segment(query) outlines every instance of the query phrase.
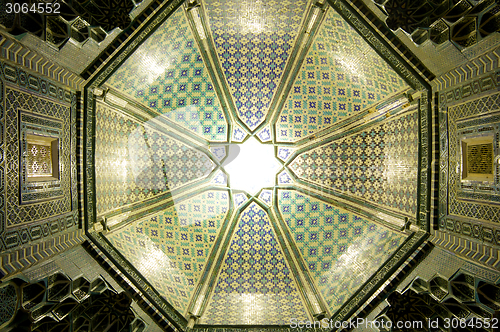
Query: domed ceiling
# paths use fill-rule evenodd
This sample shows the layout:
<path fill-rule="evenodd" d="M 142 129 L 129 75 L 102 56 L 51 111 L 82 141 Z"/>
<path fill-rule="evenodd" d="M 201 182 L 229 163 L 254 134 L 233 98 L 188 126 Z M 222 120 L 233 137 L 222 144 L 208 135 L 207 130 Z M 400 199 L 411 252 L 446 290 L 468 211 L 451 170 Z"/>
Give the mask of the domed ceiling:
<path fill-rule="evenodd" d="M 221 326 L 288 326 L 292 320 L 309 321 L 326 317 L 341 321 L 350 317 L 424 240 L 428 225 L 428 161 L 427 132 L 428 94 L 425 83 L 364 26 L 360 18 L 339 2 L 203 0 L 166 2 L 147 20 L 102 70 L 90 80 L 86 88 L 86 213 L 88 235 L 165 317 L 177 328 Z"/>

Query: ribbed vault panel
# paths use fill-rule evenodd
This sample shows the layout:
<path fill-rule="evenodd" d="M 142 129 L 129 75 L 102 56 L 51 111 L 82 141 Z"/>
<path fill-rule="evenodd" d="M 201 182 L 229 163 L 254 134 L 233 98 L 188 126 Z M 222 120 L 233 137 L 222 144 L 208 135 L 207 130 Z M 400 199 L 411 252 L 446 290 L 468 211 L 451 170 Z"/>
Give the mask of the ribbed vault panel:
<path fill-rule="evenodd" d="M 224 260 L 214 291 L 200 322 L 202 324 L 229 325 L 283 325 L 290 324 L 290 318 L 296 318 L 302 321 L 308 319 L 306 312 L 293 277 L 271 226 L 269 216 L 257 203 L 251 203 L 239 217 L 237 226 Z"/>
<path fill-rule="evenodd" d="M 328 204 L 320 200 L 296 191 L 286 190 L 278 190 L 278 209 L 291 232 L 296 245 L 300 251 L 317 286 L 332 313 L 339 309 L 342 304 L 389 258 L 403 241 L 404 236 L 367 220 L 342 208 Z"/>
<path fill-rule="evenodd" d="M 207 71 L 193 37 L 182 7 L 181 7 L 150 36 L 139 47 L 118 69 L 105 83 L 128 95 L 133 97 L 144 105 L 156 111 L 164 114 L 173 121 L 199 136 L 210 141 L 227 141 L 227 123 Z"/>
<path fill-rule="evenodd" d="M 334 141 L 305 152 L 295 158 L 290 167 L 298 177 L 316 184 L 337 190 L 345 194 L 369 201 L 415 218 L 417 207 L 418 146 L 418 114 L 415 110 L 363 131 Z"/>
<path fill-rule="evenodd" d="M 237 115 L 251 131 L 265 120 L 274 93 L 281 79 L 286 62 L 289 56 L 299 29 L 302 18 L 306 11 L 307 1 L 303 0 L 267 1 L 255 0 L 207 0 L 205 3 L 212 33 L 222 69 L 229 85 L 230 91 L 237 110 Z"/>
<path fill-rule="evenodd" d="M 160 132 L 148 128 L 126 117 L 119 112 L 98 102 L 96 113 L 96 175 L 97 213 L 101 213 L 118 207 L 150 198 L 159 193 L 169 191 L 207 176 L 216 165 L 203 153 L 191 147 Z"/>
<path fill-rule="evenodd" d="M 160 294 L 182 314 L 184 314 L 206 263 L 211 250 L 229 208 L 229 194 L 225 191 L 209 191 L 198 195 L 191 199 L 178 202 L 173 206 L 108 235 L 108 239 Z"/>
<path fill-rule="evenodd" d="M 276 123 L 276 135 L 278 141 L 287 142 L 294 142 L 357 114 L 388 96 L 394 95 L 408 88 L 407 84 L 401 78 L 368 44 L 340 15 L 330 8 L 319 30 L 290 91 L 283 109 Z"/>

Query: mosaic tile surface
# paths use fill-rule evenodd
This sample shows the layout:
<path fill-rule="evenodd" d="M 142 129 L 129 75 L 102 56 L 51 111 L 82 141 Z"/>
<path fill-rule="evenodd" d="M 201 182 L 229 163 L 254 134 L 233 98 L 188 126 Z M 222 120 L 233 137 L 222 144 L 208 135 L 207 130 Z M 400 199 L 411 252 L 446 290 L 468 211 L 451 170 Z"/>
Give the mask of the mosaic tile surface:
<path fill-rule="evenodd" d="M 229 247 L 214 291 L 200 322 L 202 324 L 229 324 L 233 325 L 244 324 L 266 325 L 289 324 L 291 318 L 302 320 L 307 319 L 307 315 L 287 264 L 271 227 L 269 218 L 265 211 L 255 203 L 251 203 L 243 212 L 238 220 L 238 224 Z"/>
<path fill-rule="evenodd" d="M 233 194 L 235 207 L 237 207 L 241 206 L 244 202 L 248 200 L 247 196 L 245 194 L 241 193 L 236 193 L 238 194 Z"/>
<path fill-rule="evenodd" d="M 476 99 L 454 105 L 450 105 L 447 109 L 447 126 L 449 138 L 449 152 L 447 157 L 449 165 L 447 165 L 448 181 L 448 194 L 447 201 L 449 214 L 476 219 L 481 219 L 496 223 L 500 222 L 500 209 L 498 206 L 499 198 L 497 192 L 492 190 L 487 195 L 475 189 L 473 193 L 462 189 L 462 180 L 461 167 L 462 161 L 460 140 L 464 138 L 460 134 L 482 126 L 495 127 L 495 122 L 498 122 L 498 117 L 487 117 L 500 109 L 500 93 L 495 93 Z M 486 182 L 481 186 L 493 188 L 499 184 L 499 169 L 496 165 L 494 180 L 489 187 Z M 499 136 L 498 130 L 488 131 L 483 129 L 480 134 L 485 135 L 485 134 Z M 479 226 L 474 226 L 473 232 L 468 231 L 476 236 L 481 233 Z M 494 142 L 499 139 L 495 138 Z M 484 204 L 477 204 L 480 202 Z"/>
<path fill-rule="evenodd" d="M 98 103 L 96 118 L 96 193 L 97 213 L 101 213 L 124 205 L 150 198 L 157 194 L 171 190 L 206 176 L 211 172 L 215 165 L 205 154 L 167 136 L 142 126 L 123 116 L 104 105 Z"/>
<path fill-rule="evenodd" d="M 227 123 L 207 70 L 204 64 L 193 37 L 186 18 L 181 7 L 149 37 L 143 43 L 119 68 L 106 82 L 114 88 L 133 97 L 144 105 L 164 114 L 171 120 L 189 130 L 197 135 L 210 141 L 227 141 Z"/>
<path fill-rule="evenodd" d="M 401 78 L 336 11 L 330 8 L 309 51 L 290 91 L 283 109 L 276 123 L 276 137 L 278 141 L 287 142 L 294 142 L 359 113 L 375 103 L 380 102 L 384 97 L 395 94 L 409 87 Z"/>
<path fill-rule="evenodd" d="M 216 48 L 222 69 L 226 78 L 237 109 L 238 116 L 250 130 L 255 129 L 264 119 L 269 110 L 269 106 L 283 73 L 284 68 L 300 26 L 302 18 L 306 11 L 307 0 L 259 1 L 207 0 L 205 3 Z"/>
<path fill-rule="evenodd" d="M 232 141 L 237 142 L 243 142 L 243 141 L 248 134 L 242 129 L 238 126 L 234 126 L 233 134 L 232 137 Z"/>
<path fill-rule="evenodd" d="M 156 289 L 160 294 L 182 314 L 187 308 L 190 299 L 200 278 L 212 248 L 228 210 L 229 204 L 229 194 L 225 191 L 207 191 L 191 199 L 179 202 L 174 206 L 108 235 L 109 240 L 125 257 Z"/>
<path fill-rule="evenodd" d="M 291 169 L 299 178 L 340 191 L 348 195 L 354 196 L 386 207 L 392 210 L 411 216 L 415 216 L 417 205 L 418 145 L 418 123 L 417 112 L 412 112 L 374 126 L 367 130 L 337 140 L 305 152 L 296 157 L 290 165 Z"/>
<path fill-rule="evenodd" d="M 300 251 L 317 286 L 332 313 L 339 309 L 342 304 L 382 265 L 404 240 L 403 236 L 358 216 L 348 211 L 295 191 L 285 190 L 278 190 L 278 208 L 294 239 L 296 246 Z"/>
<path fill-rule="evenodd" d="M 72 180 L 72 169 L 71 156 L 74 152 L 71 140 L 72 124 L 71 102 L 54 100 L 24 91 L 17 87 L 7 86 L 5 90 L 5 113 L 0 115 L 4 118 L 4 125 L 0 140 L 4 144 L 5 156 L 0 152 L 1 157 L 5 159 L 5 166 L 0 168 L 1 188 L 5 182 L 5 196 L 1 201 L 0 206 L 5 203 L 6 219 L 5 228 L 37 221 L 42 219 L 64 214 L 72 211 L 72 204 L 75 204 L 75 199 L 76 182 Z M 36 124 L 26 124 L 34 127 L 43 126 L 49 117 L 62 122 L 62 135 L 60 139 L 60 163 L 63 167 L 60 176 L 60 183 L 56 181 L 54 185 L 59 185 L 61 190 L 54 191 L 42 189 L 24 192 L 21 179 L 25 170 L 19 172 L 20 165 L 19 156 L 23 142 L 20 126 L 22 118 L 21 111 L 33 113 L 39 119 Z M 19 204 L 21 192 L 24 200 L 25 196 L 34 196 L 37 202 L 33 204 Z M 30 238 L 25 230 L 21 236 L 22 243 L 26 243 Z M 8 242 L 13 241 L 14 237 L 10 238 Z M 23 80 L 27 80 L 25 72 Z"/>

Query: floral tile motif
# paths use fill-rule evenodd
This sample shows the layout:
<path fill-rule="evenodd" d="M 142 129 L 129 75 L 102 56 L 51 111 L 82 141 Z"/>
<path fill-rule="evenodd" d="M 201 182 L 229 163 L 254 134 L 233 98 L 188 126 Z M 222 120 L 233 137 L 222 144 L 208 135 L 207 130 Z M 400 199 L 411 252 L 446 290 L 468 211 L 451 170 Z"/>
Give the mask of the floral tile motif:
<path fill-rule="evenodd" d="M 290 165 L 290 169 L 301 179 L 337 190 L 348 195 L 369 201 L 406 215 L 415 217 L 417 208 L 418 145 L 418 115 L 415 110 L 366 130 L 337 140 L 302 153 L 294 159 Z"/>
<path fill-rule="evenodd" d="M 227 176 L 226 174 L 219 170 L 211 182 L 213 184 L 220 186 L 227 186 Z"/>
<path fill-rule="evenodd" d="M 121 206 L 150 198 L 159 193 L 169 191 L 207 176 L 216 165 L 203 153 L 161 133 L 145 128 L 141 125 L 121 115 L 117 112 L 102 104 L 98 104 L 96 115 L 96 197 L 97 213 L 102 213 Z"/>
<path fill-rule="evenodd" d="M 233 194 L 235 207 L 238 207 L 242 205 L 242 204 L 248 200 L 247 196 L 245 194 L 241 193 L 236 193 L 238 194 Z"/>
<path fill-rule="evenodd" d="M 263 202 L 268 206 L 271 206 L 273 199 L 273 192 L 270 190 L 262 190 L 262 191 L 259 196 L 259 199 Z"/>
<path fill-rule="evenodd" d="M 221 325 L 236 325 L 240 324 L 263 325 L 283 325 L 290 324 L 290 319 L 307 320 L 307 315 L 289 268 L 271 227 L 269 218 L 265 211 L 255 203 L 251 203 L 243 212 L 239 218 L 237 227 L 226 256 L 213 293 L 204 314 L 201 318 L 200 324 Z"/>
<path fill-rule="evenodd" d="M 240 1 L 228 0 L 207 0 L 205 3 L 212 33 L 221 66 L 228 83 L 230 91 L 237 109 L 237 115 L 252 132 L 264 120 L 269 110 L 270 103 L 282 76 L 284 68 L 296 37 L 306 8 L 307 0 L 261 1 L 244 0 Z"/>
<path fill-rule="evenodd" d="M 106 82 L 115 89 L 133 97 L 146 106 L 163 114 L 174 122 L 208 141 L 226 142 L 228 133 L 227 123 L 207 70 L 197 47 L 182 7 L 180 7 L 175 13 L 152 33 Z"/>
<path fill-rule="evenodd" d="M 243 142 L 245 138 L 248 134 L 240 127 L 235 125 L 233 131 L 232 141 L 237 142 Z"/>
<path fill-rule="evenodd" d="M 208 191 L 187 200 L 176 203 L 176 205 L 107 235 L 108 239 L 120 252 L 155 288 L 175 309 L 184 314 L 195 289 L 227 213 L 229 206 L 229 196 L 227 191 Z"/>
<path fill-rule="evenodd" d="M 291 184 L 294 182 L 290 175 L 289 174 L 287 170 L 283 170 L 278 176 L 278 184 Z"/>
<path fill-rule="evenodd" d="M 269 125 L 266 125 L 257 135 L 257 136 L 261 142 L 267 142 L 272 140 L 272 134 Z"/>
<path fill-rule="evenodd" d="M 226 147 L 224 146 L 214 146 L 216 147 L 211 147 L 210 150 L 219 161 L 222 161 L 226 156 Z"/>
<path fill-rule="evenodd" d="M 285 190 L 278 190 L 278 205 L 279 211 L 292 234 L 295 244 L 300 251 L 317 286 L 332 313 L 339 309 L 342 304 L 388 259 L 404 240 L 404 236 L 360 217 L 348 211 L 295 191 Z"/>
<path fill-rule="evenodd" d="M 402 91 L 409 87 L 405 82 L 368 44 L 340 15 L 330 8 L 307 55 L 291 89 L 283 109 L 276 123 L 276 140 L 282 142 L 294 142 L 311 135 L 340 121 L 344 120 L 357 114 L 386 97 Z"/>

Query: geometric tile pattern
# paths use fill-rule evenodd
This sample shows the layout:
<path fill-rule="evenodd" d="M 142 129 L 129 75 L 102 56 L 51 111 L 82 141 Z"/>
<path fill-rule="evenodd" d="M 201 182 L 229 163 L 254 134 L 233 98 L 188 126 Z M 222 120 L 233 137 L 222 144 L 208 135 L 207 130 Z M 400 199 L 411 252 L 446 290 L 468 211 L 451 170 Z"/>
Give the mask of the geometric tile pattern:
<path fill-rule="evenodd" d="M 17 311 L 19 301 L 18 300 L 18 289 L 16 289 L 15 284 L 11 283 L 6 283 L 0 287 L 0 326 L 11 320 Z"/>
<path fill-rule="evenodd" d="M 211 182 L 213 184 L 223 186 L 227 186 L 227 176 L 226 174 L 219 170 L 216 174 Z"/>
<path fill-rule="evenodd" d="M 237 226 L 226 254 L 213 294 L 201 319 L 200 324 L 214 324 L 235 325 L 241 324 L 262 325 L 285 325 L 290 323 L 290 319 L 306 320 L 308 318 L 296 286 L 291 272 L 288 267 L 275 235 L 271 227 L 269 218 L 265 211 L 254 202 L 245 209 L 237 221 Z"/>
<path fill-rule="evenodd" d="M 230 0 L 209 0 L 205 2 L 213 38 L 220 63 L 226 79 L 237 110 L 237 115 L 252 132 L 264 119 L 269 110 L 270 103 L 282 76 L 284 68 L 298 32 L 302 17 L 305 13 L 307 1 L 303 0 L 292 0 L 256 2 L 251 0 L 234 1 Z"/>
<path fill-rule="evenodd" d="M 234 204 L 235 202 L 235 207 L 238 207 L 246 201 L 248 200 L 247 196 L 245 194 L 241 193 L 235 193 L 237 194 L 233 194 Z"/>
<path fill-rule="evenodd" d="M 287 161 L 289 157 L 290 157 L 294 150 L 294 149 L 287 147 L 278 147 L 277 157 L 283 161 Z"/>
<path fill-rule="evenodd" d="M 474 127 L 481 128 L 471 135 L 478 137 L 481 135 L 493 135 L 497 137 L 493 139 L 495 150 L 499 147 L 496 143 L 500 135 L 498 129 L 489 131 L 485 127 L 495 128 L 495 122 L 498 123 L 498 118 L 491 115 L 500 109 L 500 93 L 492 93 L 483 97 L 458 104 L 450 105 L 447 108 L 447 126 L 449 138 L 449 152 L 447 156 L 449 165 L 446 165 L 448 176 L 448 191 L 447 204 L 448 214 L 469 218 L 484 220 L 497 223 L 500 222 L 500 209 L 498 206 L 499 196 L 497 191 L 493 190 L 488 194 L 482 194 L 478 189 L 468 193 L 464 193 L 462 187 L 463 183 L 462 176 L 460 169 L 462 164 L 462 155 L 461 139 L 467 138 L 459 134 L 473 132 Z M 492 189 L 499 184 L 498 169 L 492 172 L 495 176 L 491 183 L 485 182 L 481 182 L 481 187 L 488 187 Z M 475 225 L 473 233 L 479 233 L 479 226 Z"/>
<path fill-rule="evenodd" d="M 243 142 L 243 141 L 247 135 L 247 133 L 240 127 L 236 125 L 235 124 L 233 131 L 232 141 L 235 142 Z"/>
<path fill-rule="evenodd" d="M 5 130 L 0 134 L 5 136 L 5 181 L 7 197 L 6 201 L 7 221 L 6 226 L 9 227 L 71 212 L 72 206 L 72 189 L 71 158 L 72 151 L 71 140 L 71 102 L 59 101 L 42 97 L 35 94 L 28 93 L 17 88 L 7 86 L 5 90 Z M 43 119 L 52 118 L 59 120 L 58 124 L 62 126 L 60 143 L 60 162 L 64 167 L 60 177 L 60 187 L 63 191 L 63 195 L 55 198 L 50 194 L 57 191 L 46 191 L 38 193 L 27 193 L 22 196 L 33 196 L 38 200 L 42 199 L 46 200 L 35 204 L 21 204 L 19 199 L 21 182 L 19 178 L 26 173 L 19 173 L 19 163 L 20 145 L 24 143 L 20 138 L 19 128 L 21 120 L 21 111 L 33 113 L 38 115 L 37 119 L 43 122 Z M 28 233 L 21 236 L 25 242 L 29 240 Z"/>
<path fill-rule="evenodd" d="M 223 146 L 217 146 L 215 147 L 211 147 L 210 150 L 215 157 L 220 161 L 222 161 L 226 156 L 226 148 Z"/>
<path fill-rule="evenodd" d="M 273 192 L 270 190 L 262 190 L 262 191 L 259 196 L 259 199 L 263 202 L 268 206 L 271 206 L 273 197 Z"/>
<path fill-rule="evenodd" d="M 278 184 L 291 184 L 294 182 L 290 175 L 289 175 L 288 171 L 284 170 L 278 176 Z"/>
<path fill-rule="evenodd" d="M 46 79 L 35 76 L 16 65 L 0 62 L 0 253 L 6 250 L 16 250 L 21 246 L 28 248 L 33 241 L 58 239 L 61 248 L 66 248 L 77 242 L 74 237 L 61 235 L 78 232 L 78 197 L 75 154 L 77 141 L 76 128 L 76 95 L 66 88 Z M 60 175 L 60 188 L 64 193 L 64 197 L 51 199 L 31 204 L 19 204 L 21 193 L 25 190 L 20 182 L 23 172 L 21 168 L 20 151 L 23 144 L 22 134 L 19 130 L 22 125 L 22 119 L 29 115 L 37 115 L 38 124 L 47 122 L 47 118 L 56 119 L 62 122 L 63 133 L 60 138 L 59 160 L 65 165 Z M 4 263 L 0 272 L 0 276 L 19 270 L 20 266 L 24 266 L 47 256 L 46 247 L 30 246 L 29 253 Z M 35 193 L 23 193 L 22 196 L 43 198 L 49 188 L 45 187 L 41 189 L 34 189 Z M 52 253 L 59 250 L 52 246 Z M 33 187 L 35 181 L 28 184 Z"/>
<path fill-rule="evenodd" d="M 157 194 L 171 190 L 204 177 L 208 175 L 215 165 L 205 154 L 161 133 L 140 125 L 103 104 L 98 103 L 96 113 L 96 206 L 98 214 L 118 207 L 150 198 Z"/>
<path fill-rule="evenodd" d="M 272 139 L 272 134 L 269 125 L 268 125 L 264 127 L 257 135 L 261 142 L 265 142 L 273 140 Z"/>
<path fill-rule="evenodd" d="M 295 244 L 300 251 L 317 286 L 332 313 L 333 313 L 381 266 L 398 247 L 402 243 L 404 236 L 367 220 L 348 211 L 295 191 L 285 190 L 278 190 L 278 208 L 293 237 Z"/>
<path fill-rule="evenodd" d="M 190 199 L 178 202 L 173 206 L 107 235 L 108 239 L 125 257 L 155 288 L 175 309 L 184 314 L 202 273 L 229 207 L 229 197 L 227 191 L 207 191 Z"/>
<path fill-rule="evenodd" d="M 415 217 L 417 206 L 418 143 L 418 114 L 415 110 L 403 115 L 374 126 L 364 131 L 338 139 L 329 143 L 302 153 L 293 160 L 290 167 L 297 176 L 307 181 L 343 192 L 344 194 L 367 200 L 403 214 Z"/>
<path fill-rule="evenodd" d="M 227 123 L 207 70 L 204 64 L 193 37 L 182 6 L 138 47 L 132 56 L 125 61 L 112 76 L 108 79 L 106 83 L 127 95 L 131 96 L 144 105 L 163 114 L 172 121 L 201 137 L 209 141 L 227 142 Z"/>
<path fill-rule="evenodd" d="M 276 135 L 277 141 L 288 142 L 294 142 L 357 114 L 386 97 L 397 93 L 409 87 L 401 78 L 335 10 L 329 9 L 325 18 L 298 74 L 293 84 L 283 109 L 276 122 Z"/>

